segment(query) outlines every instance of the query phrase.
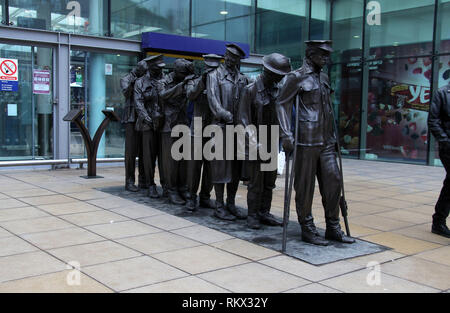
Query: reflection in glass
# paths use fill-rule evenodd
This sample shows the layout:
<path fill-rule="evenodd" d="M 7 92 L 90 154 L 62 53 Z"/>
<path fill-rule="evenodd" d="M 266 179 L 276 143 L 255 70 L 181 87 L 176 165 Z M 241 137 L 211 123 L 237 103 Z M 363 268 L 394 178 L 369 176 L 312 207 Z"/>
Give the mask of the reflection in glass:
<path fill-rule="evenodd" d="M 346 64 L 338 64 L 331 66 L 330 75 L 330 79 L 334 92 L 332 96 L 332 101 L 335 111 L 338 109 L 337 119 L 338 119 L 339 134 L 342 154 L 348 156 L 359 157 L 360 138 L 361 82 L 361 64 L 348 63 Z"/>
<path fill-rule="evenodd" d="M 0 58 L 8 59 L 17 64 L 17 82 L 1 81 L 0 102 L 0 160 L 35 159 L 45 159 L 53 157 L 53 149 L 52 136 L 53 132 L 52 121 L 53 108 L 52 103 L 52 49 L 36 47 L 0 44 Z M 15 70 L 14 65 L 8 63 L 11 69 Z"/>
<path fill-rule="evenodd" d="M 181 35 L 189 35 L 189 1 L 181 0 L 147 0 L 130 2 L 121 0 L 111 0 L 111 30 L 114 37 L 128 39 L 141 40 L 141 32 L 158 32 Z"/>
<path fill-rule="evenodd" d="M 419 55 L 430 54 L 432 49 L 434 10 L 435 0 L 418 0 L 402 1 L 382 0 L 378 1 L 381 7 L 381 25 L 367 25 L 367 35 L 369 39 L 371 49 L 370 54 L 379 57 L 386 57 Z M 408 44 L 415 44 L 409 48 Z"/>
<path fill-rule="evenodd" d="M 71 1 L 59 0 L 46 1 L 36 0 L 23 1 L 19 0 L 9 0 L 9 17 L 14 26 L 29 28 L 90 35 L 104 36 L 107 28 L 107 0 L 98 0 L 94 1 L 84 0 Z"/>
<path fill-rule="evenodd" d="M 82 51 L 71 51 L 71 66 L 70 70 L 71 78 L 71 109 L 82 109 L 84 112 L 84 122 L 89 130 L 92 138 L 100 123 L 105 118 L 101 110 L 110 109 L 114 110 L 119 117 L 121 117 L 124 103 L 124 99 L 120 87 L 120 78 L 130 72 L 137 62 L 137 57 L 133 56 L 109 54 L 94 53 Z M 123 157 L 124 151 L 124 130 L 121 123 L 115 122 L 109 124 L 101 141 L 97 156 L 101 158 L 104 157 Z M 81 135 L 78 129 L 75 125 L 71 125 L 70 146 L 70 154 L 72 158 L 86 157 L 84 145 Z M 112 72 L 105 69 L 105 65 L 112 66 Z"/>
<path fill-rule="evenodd" d="M 382 59 L 370 67 L 369 78 L 368 110 L 367 149 L 366 158 L 377 159 L 398 160 L 419 163 L 425 163 L 427 159 L 428 129 L 427 120 L 430 102 L 430 79 L 427 74 L 431 66 L 430 58 Z"/>

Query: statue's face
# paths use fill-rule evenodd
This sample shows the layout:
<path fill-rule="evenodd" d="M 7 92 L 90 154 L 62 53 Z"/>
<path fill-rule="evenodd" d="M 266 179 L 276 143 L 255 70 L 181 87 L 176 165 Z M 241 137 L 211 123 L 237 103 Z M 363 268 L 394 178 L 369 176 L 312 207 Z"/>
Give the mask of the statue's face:
<path fill-rule="evenodd" d="M 174 70 L 175 76 L 175 80 L 179 81 L 184 80 L 184 79 L 188 74 L 188 73 L 184 68 L 182 69 L 176 69 Z"/>
<path fill-rule="evenodd" d="M 155 77 L 159 77 L 162 73 L 162 68 L 157 65 L 158 64 L 154 64 L 152 65 L 151 65 L 149 69 L 150 71 L 151 76 Z"/>
<path fill-rule="evenodd" d="M 267 77 L 269 81 L 276 84 L 277 83 L 279 83 L 284 76 L 282 75 L 277 74 L 270 71 L 265 68 L 264 69 L 264 73 L 266 77 Z"/>
<path fill-rule="evenodd" d="M 234 68 L 239 69 L 240 63 L 240 57 L 233 54 L 227 51 L 224 57 L 226 66 L 229 68 Z"/>
<path fill-rule="evenodd" d="M 322 68 L 329 63 L 330 59 L 330 53 L 324 50 L 318 49 L 314 51 L 310 57 L 311 60 L 317 67 Z"/>

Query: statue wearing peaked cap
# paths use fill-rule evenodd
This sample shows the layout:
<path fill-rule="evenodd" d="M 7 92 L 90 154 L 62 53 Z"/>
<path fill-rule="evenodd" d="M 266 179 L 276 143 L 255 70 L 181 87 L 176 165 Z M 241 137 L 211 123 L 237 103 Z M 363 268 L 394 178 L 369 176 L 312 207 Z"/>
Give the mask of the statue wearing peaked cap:
<path fill-rule="evenodd" d="M 162 118 L 161 111 L 159 104 L 159 92 L 162 88 L 160 81 L 162 77 L 162 70 L 165 66 L 162 55 L 154 55 L 143 60 L 147 65 L 147 71 L 145 75 L 136 81 L 134 89 L 134 95 L 136 102 L 136 108 L 138 117 L 136 124 L 136 129 L 142 132 L 142 144 L 144 167 L 146 178 L 146 183 L 149 188 L 148 195 L 152 198 L 159 198 L 154 179 L 156 164 L 158 160 L 158 167 L 160 175 L 160 179 L 161 185 L 164 185 L 164 176 L 162 172 L 161 157 L 161 142 L 159 130 L 159 126 Z"/>
<path fill-rule="evenodd" d="M 280 135 L 284 149 L 287 153 L 297 149 L 294 171 L 294 181 L 296 209 L 302 232 L 302 241 L 318 245 L 328 245 L 329 243 L 326 239 L 339 241 L 345 243 L 354 243 L 353 239 L 345 236 L 340 227 L 339 218 L 339 202 L 341 194 L 341 177 L 336 158 L 336 134 L 334 128 L 333 114 L 330 97 L 331 89 L 328 77 L 322 70 L 329 60 L 332 49 L 330 40 L 314 40 L 306 42 L 307 47 L 303 66 L 287 75 L 282 82 L 277 100 L 277 112 L 280 129 Z M 315 226 L 312 214 L 312 206 L 316 175 L 318 180 L 320 191 L 325 212 L 326 226 L 325 239 L 321 238 Z M 294 135 L 291 130 L 291 111 L 297 96 L 298 97 L 299 109 L 297 113 L 298 125 L 298 141 L 294 147 Z"/>
<path fill-rule="evenodd" d="M 241 92 L 245 86 L 249 83 L 249 78 L 240 72 L 240 60 L 245 57 L 245 52 L 237 45 L 232 43 L 226 45 L 226 49 L 224 57 L 225 62 L 212 71 L 207 74 L 206 86 L 209 105 L 212 113 L 212 124 L 219 126 L 222 130 L 223 154 L 222 160 L 213 159 L 211 162 L 211 174 L 216 196 L 216 209 L 214 215 L 223 220 L 245 219 L 247 215 L 235 206 L 235 198 L 241 176 L 242 168 L 242 161 L 237 160 L 236 157 L 232 160 L 226 160 L 226 125 L 238 125 L 237 115 Z M 227 196 L 226 205 L 225 207 L 224 198 L 225 184 L 227 188 Z"/>
<path fill-rule="evenodd" d="M 207 74 L 217 68 L 221 64 L 222 57 L 215 54 L 209 54 L 203 55 L 205 67 L 203 74 L 199 77 L 188 81 L 186 85 L 186 90 L 187 98 L 194 103 L 193 119 L 191 125 L 191 155 L 192 159 L 188 161 L 187 168 L 187 176 L 189 195 L 186 205 L 187 211 L 192 211 L 196 210 L 197 194 L 201 179 L 201 189 L 199 195 L 199 203 L 200 207 L 215 209 L 215 204 L 210 199 L 212 188 L 210 162 L 204 158 L 203 149 L 209 138 L 202 136 L 204 128 L 211 124 L 212 120 L 212 113 L 209 107 L 206 88 Z M 201 119 L 202 125 L 202 129 L 194 129 L 194 123 L 196 119 Z M 195 137 L 201 137 L 202 144 L 197 146 L 195 143 Z M 196 155 L 201 156 L 201 159 L 194 159 Z M 201 130 L 200 134 L 194 133 Z"/>

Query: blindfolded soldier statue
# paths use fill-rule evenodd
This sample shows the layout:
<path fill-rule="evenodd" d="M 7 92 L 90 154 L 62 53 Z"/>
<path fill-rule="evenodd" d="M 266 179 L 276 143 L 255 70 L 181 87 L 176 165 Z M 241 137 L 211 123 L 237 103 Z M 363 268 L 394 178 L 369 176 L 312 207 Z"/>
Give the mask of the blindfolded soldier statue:
<path fill-rule="evenodd" d="M 331 89 L 328 77 L 321 69 L 329 62 L 330 53 L 332 52 L 331 41 L 323 40 L 306 41 L 307 48 L 303 66 L 287 75 L 281 84 L 279 95 L 277 99 L 277 112 L 280 128 L 280 134 L 284 150 L 289 153 L 297 148 L 296 158 L 294 165 L 295 177 L 294 182 L 296 207 L 298 218 L 302 232 L 302 241 L 318 245 L 329 245 L 327 240 L 334 240 L 345 243 L 354 243 L 353 239 L 344 235 L 339 225 L 339 202 L 341 194 L 341 177 L 336 158 L 336 136 L 334 128 L 333 113 L 330 98 Z M 321 238 L 314 224 L 312 213 L 312 205 L 316 175 L 318 180 L 320 191 L 325 212 L 326 228 L 325 239 Z M 299 109 L 296 113 L 298 121 L 298 142 L 294 146 L 294 136 L 291 130 L 291 119 L 292 105 L 298 96 Z"/>
<path fill-rule="evenodd" d="M 178 125 L 188 125 L 187 110 L 187 102 L 185 84 L 193 78 L 194 68 L 192 63 L 184 59 L 177 59 L 174 63 L 174 71 L 164 77 L 161 81 L 163 88 L 159 94 L 164 120 L 161 130 L 162 162 L 165 185 L 163 187 L 168 191 L 169 202 L 173 204 L 184 205 L 189 197 L 186 178 L 186 160 L 176 160 L 172 157 L 171 152 L 172 144 L 180 138 L 171 137 L 172 128 Z"/>
<path fill-rule="evenodd" d="M 256 146 L 260 145 L 261 138 L 257 130 L 262 125 L 267 127 L 267 137 L 261 140 L 267 140 L 267 147 L 271 146 L 270 142 L 274 139 L 271 133 L 271 125 L 278 125 L 275 105 L 276 95 L 278 90 L 277 85 L 285 75 L 291 71 L 290 59 L 278 53 L 274 53 L 263 57 L 263 64 L 264 68 L 262 74 L 256 78 L 256 81 L 246 86 L 243 91 L 239 108 L 239 122 L 251 132 L 248 136 L 247 145 L 252 145 Z M 249 228 L 258 229 L 261 227 L 261 223 L 271 226 L 280 226 L 283 224 L 275 218 L 270 212 L 272 197 L 272 192 L 275 187 L 275 183 L 277 176 L 277 170 L 263 171 L 261 167 L 262 162 L 260 158 L 256 160 L 249 160 L 249 147 L 246 147 L 246 163 L 249 168 L 250 180 L 248 186 L 247 202 L 248 210 L 247 224 Z M 251 125 L 255 126 L 255 128 L 247 127 Z M 256 130 L 255 134 L 252 130 Z"/>

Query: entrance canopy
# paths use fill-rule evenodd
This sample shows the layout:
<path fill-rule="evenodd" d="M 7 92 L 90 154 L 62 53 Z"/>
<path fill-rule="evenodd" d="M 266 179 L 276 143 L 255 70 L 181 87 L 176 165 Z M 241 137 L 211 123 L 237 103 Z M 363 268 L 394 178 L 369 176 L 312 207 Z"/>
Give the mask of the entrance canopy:
<path fill-rule="evenodd" d="M 245 58 L 249 57 L 250 49 L 249 45 L 244 43 L 199 38 L 152 32 L 142 33 L 142 51 L 149 51 L 196 56 L 201 56 L 205 54 L 211 54 L 224 55 L 227 43 L 234 43 L 240 46 L 244 51 L 246 55 Z"/>

